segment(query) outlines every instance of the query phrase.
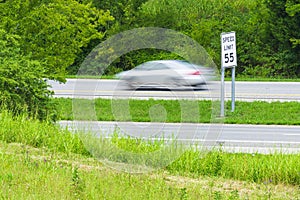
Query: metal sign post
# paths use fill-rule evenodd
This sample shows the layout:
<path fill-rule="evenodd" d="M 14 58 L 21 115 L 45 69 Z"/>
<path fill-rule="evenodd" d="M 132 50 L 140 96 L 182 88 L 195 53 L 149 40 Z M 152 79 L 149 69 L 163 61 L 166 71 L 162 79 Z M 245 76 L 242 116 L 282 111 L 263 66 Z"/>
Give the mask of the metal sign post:
<path fill-rule="evenodd" d="M 235 109 L 235 67 L 237 66 L 236 45 L 236 39 L 235 32 L 229 32 L 227 33 L 222 33 L 221 36 L 221 111 L 220 116 L 223 117 L 225 116 L 225 69 L 227 68 L 231 68 L 232 70 L 232 85 L 231 90 L 232 94 L 231 99 L 232 100 L 231 105 L 231 111 L 233 112 Z"/>
<path fill-rule="evenodd" d="M 224 106 L 225 102 L 224 104 L 225 99 L 224 101 L 225 97 L 225 79 L 224 81 L 225 73 L 225 69 L 222 65 L 221 67 L 221 111 L 220 116 L 223 117 L 225 116 Z"/>
<path fill-rule="evenodd" d="M 231 112 L 234 112 L 235 108 L 235 66 L 233 66 L 232 69 L 232 77 L 231 92 Z"/>

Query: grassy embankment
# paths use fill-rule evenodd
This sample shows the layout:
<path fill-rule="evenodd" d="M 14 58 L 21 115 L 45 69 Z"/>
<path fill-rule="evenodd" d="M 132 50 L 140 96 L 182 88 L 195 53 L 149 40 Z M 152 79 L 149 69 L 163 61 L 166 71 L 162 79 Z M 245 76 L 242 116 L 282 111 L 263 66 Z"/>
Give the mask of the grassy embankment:
<path fill-rule="evenodd" d="M 62 130 L 51 124 L 29 119 L 25 116 L 13 117 L 8 112 L 1 112 L 0 117 L 0 165 L 1 199 L 42 199 L 46 198 L 57 199 L 180 199 L 300 199 L 300 186 L 300 154 L 294 155 L 284 155 L 279 152 L 271 155 L 247 154 L 234 154 L 223 152 L 217 149 L 204 155 L 200 152 L 191 149 L 186 151 L 181 157 L 160 170 L 145 174 L 132 174 L 116 172 L 92 158 L 77 135 L 72 134 L 66 130 Z M 128 139 L 124 138 L 119 139 L 115 138 L 111 141 L 119 147 L 134 152 L 148 152 L 159 147 L 150 145 L 145 141 Z"/>
<path fill-rule="evenodd" d="M 213 109 L 218 110 L 217 104 L 214 104 L 210 101 L 198 101 L 198 104 L 194 102 L 189 104 L 188 102 L 186 108 L 191 109 L 190 111 L 184 111 L 188 113 L 194 113 L 197 108 L 193 105 L 198 105 L 199 117 L 194 116 L 190 116 L 182 118 L 181 105 L 182 100 L 112 100 L 106 99 L 86 100 L 75 100 L 77 113 L 75 117 L 78 120 L 82 120 L 87 119 L 86 110 L 87 108 L 91 108 L 95 110 L 97 114 L 96 115 L 97 120 L 102 121 L 114 121 L 115 119 L 114 112 L 116 112 L 113 107 L 118 109 L 118 105 L 129 105 L 130 115 L 117 115 L 119 121 L 127 121 L 131 119 L 137 122 L 148 122 L 152 121 L 173 122 L 192 122 L 209 123 L 212 119 L 211 114 Z M 225 123 L 240 124 L 266 124 L 289 125 L 300 125 L 300 103 L 296 102 L 270 102 L 272 103 L 264 102 L 241 102 L 237 101 L 235 112 L 226 111 Z M 64 99 L 60 98 L 55 100 L 60 109 L 60 115 L 62 120 L 74 120 L 72 105 L 72 99 Z M 166 113 L 166 118 L 162 117 L 150 118 L 149 112 L 153 108 L 157 108 Z M 230 110 L 230 102 L 226 103 L 227 110 Z M 119 108 L 127 110 L 121 107 Z"/>

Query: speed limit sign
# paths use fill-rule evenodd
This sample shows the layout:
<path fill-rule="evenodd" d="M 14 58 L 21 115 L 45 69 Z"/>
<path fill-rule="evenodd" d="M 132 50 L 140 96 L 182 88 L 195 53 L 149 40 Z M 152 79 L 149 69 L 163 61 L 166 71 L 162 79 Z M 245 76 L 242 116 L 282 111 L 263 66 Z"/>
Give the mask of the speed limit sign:
<path fill-rule="evenodd" d="M 236 46 L 236 39 L 235 32 L 231 32 L 227 33 L 222 33 L 221 36 L 221 42 L 222 54 L 221 52 L 222 58 L 222 66 L 225 67 L 230 67 L 237 66 Z"/>
<path fill-rule="evenodd" d="M 232 89 L 231 104 L 232 104 L 231 109 L 232 113 L 235 109 L 235 67 L 237 66 L 236 45 L 236 37 L 235 32 L 230 32 L 226 33 L 221 33 L 221 58 L 222 62 L 221 73 L 221 112 L 220 116 L 223 117 L 225 116 L 225 69 L 230 67 L 232 71 L 231 76 L 232 74 L 232 84 L 231 91 Z"/>

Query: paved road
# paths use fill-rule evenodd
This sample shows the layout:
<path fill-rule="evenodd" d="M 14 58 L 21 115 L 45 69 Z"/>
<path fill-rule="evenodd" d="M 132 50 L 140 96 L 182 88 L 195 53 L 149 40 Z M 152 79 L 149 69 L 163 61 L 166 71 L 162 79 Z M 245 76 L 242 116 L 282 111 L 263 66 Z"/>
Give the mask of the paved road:
<path fill-rule="evenodd" d="M 300 153 L 300 126 L 258 125 L 233 125 L 225 124 L 221 125 L 211 124 L 192 124 L 160 123 L 141 123 L 111 122 L 97 122 L 77 121 L 73 122 L 69 121 L 61 121 L 60 124 L 63 127 L 69 127 L 70 130 L 88 130 L 102 135 L 108 137 L 117 129 L 119 133 L 134 137 L 150 139 L 159 138 L 177 138 L 177 140 L 188 144 L 200 144 L 210 146 L 222 146 L 225 150 L 233 152 L 243 152 L 252 153 L 256 152 L 261 153 L 271 153 L 278 150 L 287 153 Z"/>
<path fill-rule="evenodd" d="M 189 89 L 185 90 L 177 90 L 173 91 L 161 90 L 138 90 L 134 91 L 127 88 L 125 84 L 118 80 L 105 80 L 83 79 L 68 79 L 65 85 L 52 81 L 48 81 L 54 91 L 56 97 L 69 97 L 92 98 L 135 98 L 146 99 L 150 98 L 159 99 L 176 99 L 180 98 L 187 99 L 220 99 L 220 83 L 216 82 L 212 82 L 208 87 L 202 90 L 194 91 Z M 268 101 L 296 101 L 300 102 L 300 82 L 236 82 L 236 100 L 247 101 L 261 100 Z M 228 101 L 231 96 L 231 82 L 226 82 L 225 91 L 225 96 Z"/>

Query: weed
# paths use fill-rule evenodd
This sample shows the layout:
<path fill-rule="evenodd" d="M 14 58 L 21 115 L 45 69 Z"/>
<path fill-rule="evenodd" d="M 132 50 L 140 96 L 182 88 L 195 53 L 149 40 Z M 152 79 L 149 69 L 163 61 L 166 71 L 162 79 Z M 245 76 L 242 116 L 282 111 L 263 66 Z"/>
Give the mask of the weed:
<path fill-rule="evenodd" d="M 269 184 L 273 182 L 272 181 L 271 179 L 269 180 L 268 180 L 263 183 L 265 186 L 265 197 L 269 200 L 271 199 L 272 194 L 271 189 Z"/>
<path fill-rule="evenodd" d="M 212 194 L 214 194 L 213 197 L 214 195 L 214 200 L 221 200 L 222 199 L 222 195 L 220 191 L 216 191 Z"/>
<path fill-rule="evenodd" d="M 72 191 L 71 190 L 72 196 L 73 194 L 76 199 L 83 199 L 83 195 L 85 186 L 83 181 L 80 177 L 79 174 L 78 167 L 74 167 L 72 170 L 72 186 L 73 190 Z"/>
<path fill-rule="evenodd" d="M 234 190 L 230 192 L 229 200 L 238 200 L 239 198 L 239 191 L 238 190 Z"/>
<path fill-rule="evenodd" d="M 181 188 L 180 191 L 180 200 L 187 200 L 188 199 L 187 188 L 183 187 L 185 188 Z"/>

